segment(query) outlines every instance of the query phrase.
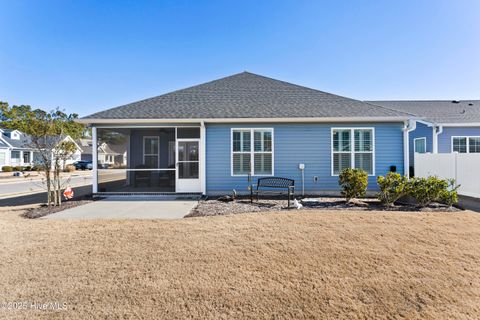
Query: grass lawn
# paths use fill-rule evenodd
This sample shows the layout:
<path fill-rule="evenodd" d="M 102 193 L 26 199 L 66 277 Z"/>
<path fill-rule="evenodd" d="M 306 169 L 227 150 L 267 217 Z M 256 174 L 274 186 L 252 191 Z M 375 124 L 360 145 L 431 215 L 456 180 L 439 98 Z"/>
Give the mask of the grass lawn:
<path fill-rule="evenodd" d="M 18 217 L 19 211 L 13 212 L 4 208 L 0 215 L 0 302 L 66 302 L 68 310 L 0 310 L 0 318 L 61 318 L 76 319 L 99 318 L 221 318 L 225 319 L 338 318 L 358 319 L 379 318 L 480 319 L 480 215 L 471 212 L 451 213 L 412 213 L 337 211 L 274 212 L 185 219 L 177 221 L 71 221 L 29 220 Z"/>

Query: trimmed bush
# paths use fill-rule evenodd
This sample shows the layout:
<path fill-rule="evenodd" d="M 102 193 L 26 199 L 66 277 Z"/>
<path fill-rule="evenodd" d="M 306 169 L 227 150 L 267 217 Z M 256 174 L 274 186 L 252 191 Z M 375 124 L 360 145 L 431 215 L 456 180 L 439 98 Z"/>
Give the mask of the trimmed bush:
<path fill-rule="evenodd" d="M 14 169 L 10 166 L 3 166 L 2 169 L 3 172 L 12 172 L 13 170 Z"/>
<path fill-rule="evenodd" d="M 65 169 L 62 171 L 67 172 L 74 172 L 76 169 L 74 165 L 68 164 L 70 165 L 66 165 Z"/>
<path fill-rule="evenodd" d="M 416 199 L 418 206 L 423 207 L 427 206 L 433 202 L 439 201 L 442 195 L 448 188 L 448 181 L 435 176 L 431 176 L 427 178 L 414 178 L 410 180 L 409 185 L 410 195 Z"/>
<path fill-rule="evenodd" d="M 457 191 L 460 186 L 455 184 L 455 180 L 454 179 L 451 179 L 447 180 L 448 184 L 447 189 L 443 190 L 440 196 L 440 202 L 448 206 L 448 207 L 452 207 L 453 205 L 458 203 L 458 195 Z"/>
<path fill-rule="evenodd" d="M 23 167 L 23 170 L 26 171 L 31 171 L 32 169 L 32 167 L 30 166 L 27 166 Z"/>
<path fill-rule="evenodd" d="M 347 201 L 350 201 L 351 199 L 364 197 L 366 193 L 368 182 L 368 175 L 366 171 L 359 169 L 348 168 L 341 171 L 339 178 L 339 184 L 342 189 L 342 195 L 344 195 Z"/>
<path fill-rule="evenodd" d="M 408 178 L 397 173 L 393 172 L 389 172 L 386 176 L 377 176 L 377 183 L 380 189 L 380 193 L 378 194 L 378 198 L 384 206 L 393 206 L 396 201 L 400 198 L 404 196 L 408 193 Z"/>
<path fill-rule="evenodd" d="M 20 166 L 14 166 L 13 169 L 13 171 L 22 171 L 23 168 Z"/>

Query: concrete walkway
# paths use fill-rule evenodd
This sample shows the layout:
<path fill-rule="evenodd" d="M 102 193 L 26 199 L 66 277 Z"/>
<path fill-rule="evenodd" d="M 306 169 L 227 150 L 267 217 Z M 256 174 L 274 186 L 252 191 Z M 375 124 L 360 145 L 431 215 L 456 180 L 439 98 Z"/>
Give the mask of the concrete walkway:
<path fill-rule="evenodd" d="M 133 200 L 115 199 L 103 199 L 84 205 L 69 209 L 46 216 L 45 219 L 181 219 L 191 211 L 199 201 L 194 200 L 145 200 L 137 199 Z"/>

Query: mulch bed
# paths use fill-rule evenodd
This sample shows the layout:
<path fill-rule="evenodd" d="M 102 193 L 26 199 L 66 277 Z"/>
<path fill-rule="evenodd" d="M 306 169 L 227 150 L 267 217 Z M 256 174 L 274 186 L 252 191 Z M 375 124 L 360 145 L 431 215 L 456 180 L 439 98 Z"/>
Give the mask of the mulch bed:
<path fill-rule="evenodd" d="M 185 217 L 196 217 L 258 212 L 271 211 L 292 210 L 296 211 L 325 209 L 323 210 L 352 210 L 375 211 L 392 211 L 415 212 L 457 212 L 462 210 L 454 207 L 449 208 L 443 204 L 434 203 L 429 206 L 424 208 L 420 208 L 410 204 L 398 204 L 392 207 L 385 207 L 376 199 L 362 199 L 355 203 L 346 203 L 345 198 L 325 197 L 317 197 L 313 198 L 305 198 L 299 202 L 304 206 L 298 210 L 291 204 L 290 209 L 287 205 L 287 201 L 283 199 L 260 199 L 260 201 L 251 203 L 249 199 L 241 198 L 231 202 L 224 202 L 212 199 L 202 201 Z"/>
<path fill-rule="evenodd" d="M 61 206 L 55 207 L 48 207 L 45 203 L 37 207 L 26 210 L 21 216 L 30 219 L 34 219 L 42 217 L 58 212 L 68 209 L 87 204 L 96 201 L 90 196 L 85 196 L 74 200 L 62 201 Z"/>

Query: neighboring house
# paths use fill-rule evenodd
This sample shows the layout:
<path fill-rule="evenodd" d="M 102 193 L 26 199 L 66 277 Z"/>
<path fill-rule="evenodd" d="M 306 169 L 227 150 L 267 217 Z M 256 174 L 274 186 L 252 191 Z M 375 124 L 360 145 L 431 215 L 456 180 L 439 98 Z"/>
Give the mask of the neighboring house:
<path fill-rule="evenodd" d="M 294 179 L 298 194 L 304 188 L 307 194 L 339 194 L 338 176 L 342 169 L 352 167 L 364 169 L 369 173 L 369 190 L 377 189 L 376 176 L 395 171 L 403 174 L 408 166 L 408 133 L 411 115 L 403 112 L 245 72 L 214 81 L 93 114 L 78 121 L 91 125 L 93 141 L 93 159 L 100 165 L 94 166 L 93 193 L 196 192 L 211 195 L 231 193 L 233 188 L 240 193 L 247 193 L 249 184 L 263 177 L 277 176 Z M 125 169 L 104 168 L 100 164 L 101 151 L 94 151 L 104 143 L 115 146 L 117 152 L 125 155 Z"/>
<path fill-rule="evenodd" d="M 42 162 L 40 155 L 35 150 L 31 145 L 31 140 L 30 136 L 18 130 L 0 129 L 0 168 L 4 166 L 33 166 Z M 77 150 L 64 164 L 70 164 L 80 159 L 82 149 L 77 145 Z M 63 139 L 75 142 L 72 138 L 67 136 Z"/>
<path fill-rule="evenodd" d="M 480 153 L 480 100 L 460 100 L 440 101 L 431 100 L 429 101 L 368 101 L 370 103 L 389 108 L 394 110 L 406 112 L 417 116 L 423 120 L 416 120 L 416 129 L 410 133 L 410 165 L 413 166 L 414 156 L 415 152 L 423 153 L 427 152 L 434 153 L 448 153 L 452 152 L 467 153 Z"/>
<path fill-rule="evenodd" d="M 122 150 L 122 146 L 113 145 L 109 145 L 103 141 L 98 147 L 98 163 L 103 166 L 115 166 L 120 167 L 126 165 L 126 160 L 127 154 L 125 150 Z M 76 142 L 82 149 L 81 160 L 88 161 L 93 161 L 92 148 L 93 143 L 91 139 L 80 139 Z M 119 149 L 118 151 L 114 149 Z"/>

